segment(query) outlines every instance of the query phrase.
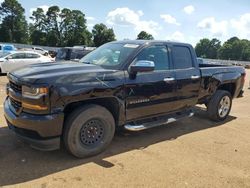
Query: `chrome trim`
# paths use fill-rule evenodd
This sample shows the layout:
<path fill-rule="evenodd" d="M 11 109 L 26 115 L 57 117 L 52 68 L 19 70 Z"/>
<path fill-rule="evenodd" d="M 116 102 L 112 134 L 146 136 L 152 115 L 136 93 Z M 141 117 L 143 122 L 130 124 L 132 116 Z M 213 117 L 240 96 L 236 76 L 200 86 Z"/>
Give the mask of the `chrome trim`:
<path fill-rule="evenodd" d="M 165 122 L 163 121 L 157 121 L 154 123 L 147 123 L 139 125 L 134 125 L 128 124 L 124 126 L 125 129 L 129 131 L 138 131 L 145 130 L 150 128 L 157 127 L 163 125 L 169 124 L 170 123 L 175 122 L 183 118 L 185 118 L 183 117 L 181 118 L 168 118 Z M 195 113 L 191 112 L 186 116 L 185 117 L 190 117 L 194 116 L 194 114 Z"/>
<path fill-rule="evenodd" d="M 154 68 L 155 66 L 154 62 L 152 61 L 142 60 L 140 60 L 136 62 L 133 66 L 140 67 L 149 67 Z"/>
<path fill-rule="evenodd" d="M 228 96 L 224 96 L 221 100 L 219 104 L 218 113 L 218 115 L 222 118 L 223 118 L 228 114 L 230 110 L 231 104 L 230 98 Z"/>
<path fill-rule="evenodd" d="M 167 82 L 171 82 L 175 80 L 175 78 L 171 77 L 167 78 L 164 78 L 164 81 Z"/>
<path fill-rule="evenodd" d="M 197 75 L 193 75 L 192 77 L 191 75 L 191 79 L 199 79 L 201 77 Z"/>

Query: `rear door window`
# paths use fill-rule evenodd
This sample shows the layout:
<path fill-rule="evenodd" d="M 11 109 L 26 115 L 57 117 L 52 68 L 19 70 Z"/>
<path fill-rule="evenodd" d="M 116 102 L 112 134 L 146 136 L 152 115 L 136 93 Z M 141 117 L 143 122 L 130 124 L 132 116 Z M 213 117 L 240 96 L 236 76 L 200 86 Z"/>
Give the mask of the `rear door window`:
<path fill-rule="evenodd" d="M 26 56 L 27 59 L 36 59 L 40 57 L 38 54 L 31 53 L 27 53 Z"/>
<path fill-rule="evenodd" d="M 185 69 L 193 67 L 193 65 L 192 56 L 189 48 L 184 46 L 174 46 L 172 50 L 173 60 L 175 70 L 176 69 Z"/>

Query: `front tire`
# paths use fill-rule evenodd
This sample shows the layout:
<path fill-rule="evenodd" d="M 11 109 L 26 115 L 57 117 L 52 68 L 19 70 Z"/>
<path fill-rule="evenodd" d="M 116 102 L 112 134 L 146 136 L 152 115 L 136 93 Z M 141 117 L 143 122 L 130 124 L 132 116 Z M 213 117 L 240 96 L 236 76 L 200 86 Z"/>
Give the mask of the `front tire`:
<path fill-rule="evenodd" d="M 232 98 L 231 94 L 227 91 L 223 90 L 217 90 L 210 100 L 207 106 L 207 110 L 209 118 L 214 121 L 224 121 L 230 113 L 232 104 Z"/>
<path fill-rule="evenodd" d="M 101 106 L 97 105 L 87 105 L 76 110 L 68 117 L 65 123 L 65 127 L 63 137 L 64 143 L 67 150 L 73 155 L 79 158 L 83 158 L 92 156 L 100 153 L 106 149 L 111 142 L 113 138 L 115 131 L 115 122 L 113 117 L 111 113 L 105 108 Z"/>

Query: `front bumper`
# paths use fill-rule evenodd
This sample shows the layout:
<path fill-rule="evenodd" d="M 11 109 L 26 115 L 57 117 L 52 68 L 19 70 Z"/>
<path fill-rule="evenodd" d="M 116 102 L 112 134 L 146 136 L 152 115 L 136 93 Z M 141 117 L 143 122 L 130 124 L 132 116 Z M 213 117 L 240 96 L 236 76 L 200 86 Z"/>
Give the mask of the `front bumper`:
<path fill-rule="evenodd" d="M 63 123 L 64 119 L 64 115 L 63 113 L 47 115 L 35 115 L 22 112 L 18 115 L 12 112 L 10 104 L 8 99 L 8 97 L 4 103 L 4 114 L 9 127 L 13 131 L 23 140 L 28 143 L 33 147 L 37 149 L 44 150 L 54 150 L 60 148 L 60 137 L 62 133 Z"/>

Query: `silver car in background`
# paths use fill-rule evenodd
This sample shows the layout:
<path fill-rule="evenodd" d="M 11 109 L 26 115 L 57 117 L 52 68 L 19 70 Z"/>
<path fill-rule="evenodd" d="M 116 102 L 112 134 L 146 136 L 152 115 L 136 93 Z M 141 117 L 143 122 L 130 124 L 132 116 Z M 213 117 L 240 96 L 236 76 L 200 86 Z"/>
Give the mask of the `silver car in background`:
<path fill-rule="evenodd" d="M 31 51 L 12 51 L 8 52 L 1 52 L 0 55 L 0 73 L 6 73 L 11 72 L 15 70 L 19 69 L 32 64 L 43 63 L 53 62 L 53 59 L 49 57 L 43 55 L 39 53 Z"/>

